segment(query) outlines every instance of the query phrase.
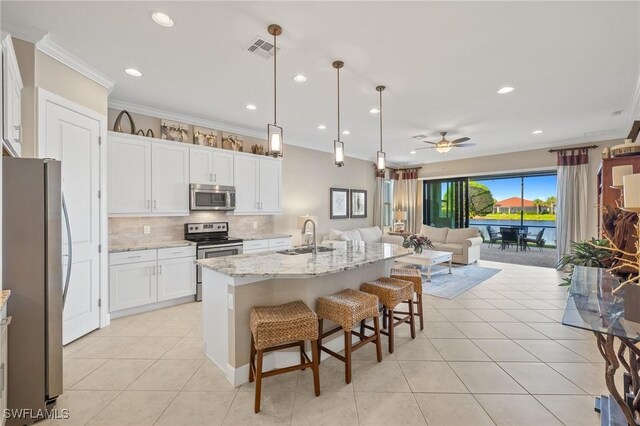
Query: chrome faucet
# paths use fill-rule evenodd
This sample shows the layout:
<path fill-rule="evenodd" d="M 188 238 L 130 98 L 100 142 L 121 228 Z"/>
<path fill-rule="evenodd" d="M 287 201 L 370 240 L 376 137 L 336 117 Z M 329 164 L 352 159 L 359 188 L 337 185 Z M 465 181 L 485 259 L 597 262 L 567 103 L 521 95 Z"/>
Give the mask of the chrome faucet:
<path fill-rule="evenodd" d="M 317 254 L 317 239 L 316 226 L 315 222 L 311 219 L 306 219 L 303 224 L 301 234 L 304 236 L 306 233 L 306 229 L 307 223 L 311 222 L 313 226 L 312 228 L 313 234 L 313 254 Z"/>

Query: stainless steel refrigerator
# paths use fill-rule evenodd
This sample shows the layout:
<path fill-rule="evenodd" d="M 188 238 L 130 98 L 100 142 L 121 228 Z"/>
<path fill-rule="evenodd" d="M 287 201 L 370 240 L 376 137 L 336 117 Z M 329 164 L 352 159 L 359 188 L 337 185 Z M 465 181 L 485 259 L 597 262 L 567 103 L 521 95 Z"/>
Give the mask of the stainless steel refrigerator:
<path fill-rule="evenodd" d="M 61 165 L 59 161 L 43 159 L 30 159 L 3 157 L 2 195 L 3 199 L 2 219 L 3 229 L 3 287 L 12 291 L 7 307 L 7 314 L 13 318 L 8 341 L 8 409 L 32 411 L 24 417 L 7 419 L 7 425 L 20 425 L 33 423 L 36 419 L 29 417 L 41 410 L 52 408 L 63 389 L 62 374 L 62 312 L 63 306 L 62 245 L 61 241 L 62 223 Z"/>

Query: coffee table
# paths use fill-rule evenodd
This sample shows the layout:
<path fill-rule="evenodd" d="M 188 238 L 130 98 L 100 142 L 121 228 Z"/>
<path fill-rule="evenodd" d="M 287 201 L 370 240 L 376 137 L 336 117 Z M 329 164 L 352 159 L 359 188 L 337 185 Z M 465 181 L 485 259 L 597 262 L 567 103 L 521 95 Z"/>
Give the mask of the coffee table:
<path fill-rule="evenodd" d="M 417 264 L 426 267 L 427 270 L 425 275 L 429 283 L 431 281 L 432 271 L 432 266 L 437 264 L 449 262 L 448 274 L 452 274 L 452 252 L 429 250 L 425 250 L 421 253 L 415 253 L 411 255 L 401 257 L 396 259 L 396 262 L 411 264 Z M 433 274 L 441 273 L 447 271 L 445 270 L 434 272 Z"/>

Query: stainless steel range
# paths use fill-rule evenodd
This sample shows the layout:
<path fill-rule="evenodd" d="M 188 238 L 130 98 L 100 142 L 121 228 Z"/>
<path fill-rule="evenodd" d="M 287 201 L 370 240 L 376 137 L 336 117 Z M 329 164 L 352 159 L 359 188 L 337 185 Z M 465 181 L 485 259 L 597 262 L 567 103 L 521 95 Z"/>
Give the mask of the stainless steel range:
<path fill-rule="evenodd" d="M 197 243 L 197 260 L 203 259 L 242 254 L 243 245 L 241 239 L 228 237 L 228 222 L 209 222 L 207 223 L 188 223 L 184 225 L 184 239 Z M 197 266 L 196 301 L 202 301 L 202 276 L 201 267 Z"/>

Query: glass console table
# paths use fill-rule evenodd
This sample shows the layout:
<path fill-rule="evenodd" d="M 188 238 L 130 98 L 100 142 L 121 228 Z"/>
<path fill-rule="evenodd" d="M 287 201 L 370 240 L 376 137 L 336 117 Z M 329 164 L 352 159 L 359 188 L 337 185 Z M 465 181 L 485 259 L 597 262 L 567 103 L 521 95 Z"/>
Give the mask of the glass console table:
<path fill-rule="evenodd" d="M 610 395 L 596 398 L 596 410 L 601 412 L 602 425 L 640 425 L 640 348 L 637 344 L 640 340 L 640 323 L 632 322 L 624 319 L 624 302 L 622 297 L 612 294 L 612 290 L 621 284 L 618 279 L 604 269 L 576 266 L 574 272 L 562 323 L 565 325 L 591 331 L 595 334 L 598 348 L 606 363 L 605 380 Z M 621 365 L 624 369 L 624 388 L 622 392 L 617 389 L 614 376 Z"/>

